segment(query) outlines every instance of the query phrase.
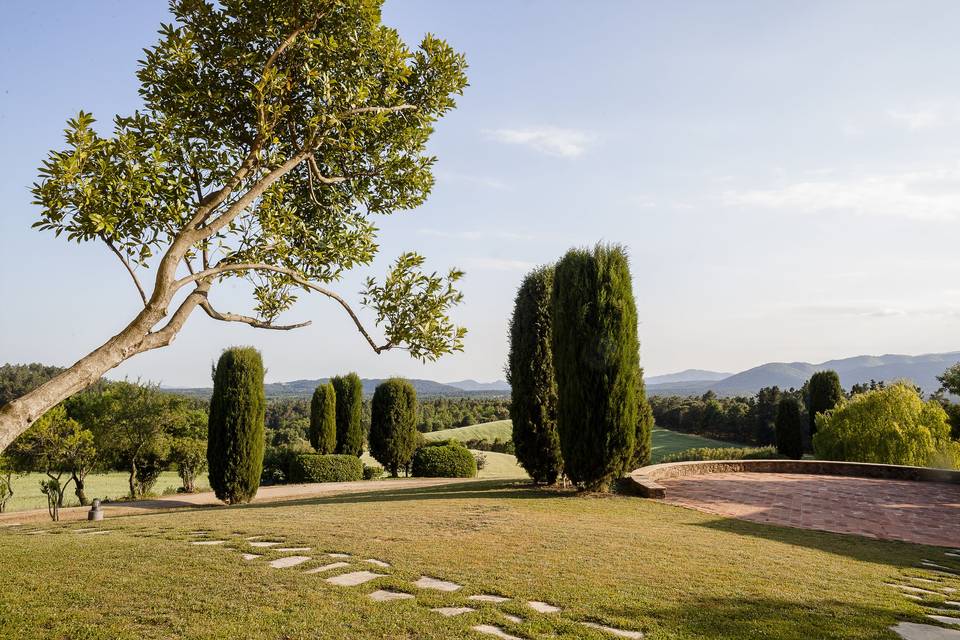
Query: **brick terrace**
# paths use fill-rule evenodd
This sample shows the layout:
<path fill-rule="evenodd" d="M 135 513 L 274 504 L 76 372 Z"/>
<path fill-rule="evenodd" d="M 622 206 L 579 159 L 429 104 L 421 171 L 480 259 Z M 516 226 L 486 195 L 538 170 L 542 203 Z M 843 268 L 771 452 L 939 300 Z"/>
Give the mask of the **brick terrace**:
<path fill-rule="evenodd" d="M 714 514 L 757 522 L 942 546 L 960 547 L 960 484 L 887 480 L 803 474 L 757 473 L 717 473 L 659 480 L 666 488 L 665 502 Z"/>

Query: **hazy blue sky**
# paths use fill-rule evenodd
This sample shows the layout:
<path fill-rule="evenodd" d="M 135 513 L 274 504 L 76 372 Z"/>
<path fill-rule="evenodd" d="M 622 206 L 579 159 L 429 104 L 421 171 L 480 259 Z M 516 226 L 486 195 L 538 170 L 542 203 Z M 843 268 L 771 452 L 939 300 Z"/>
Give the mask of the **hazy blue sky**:
<path fill-rule="evenodd" d="M 425 366 L 400 353 L 374 356 L 333 303 L 311 298 L 288 314 L 290 320 L 314 319 L 313 327 L 280 334 L 216 322 L 197 313 L 172 347 L 136 357 L 110 375 L 150 378 L 168 384 L 208 384 L 210 363 L 224 346 L 252 343 L 263 350 L 270 380 L 318 377 L 353 369 L 366 377 L 395 374 L 444 380 L 502 378 L 508 318 L 518 280 L 529 267 L 553 260 L 569 247 L 604 240 L 625 243 L 632 256 L 644 365 L 649 375 L 693 367 L 734 371 L 770 360 L 822 360 L 865 353 L 918 353 L 960 349 L 960 253 L 960 79 L 959 2 L 647 2 L 387 0 L 384 19 L 413 44 L 428 30 L 445 38 L 469 57 L 471 85 L 456 111 L 439 124 L 432 146 L 439 158 L 436 189 L 426 206 L 382 220 L 382 254 L 375 265 L 344 281 L 339 290 L 355 295 L 361 275 L 378 274 L 401 250 L 421 249 L 435 268 L 464 267 L 466 301 L 455 316 L 470 329 L 465 352 Z M 69 364 L 121 328 L 137 312 L 138 298 L 119 264 L 101 245 L 77 246 L 29 229 L 37 215 L 27 191 L 48 148 L 60 147 L 64 120 L 82 108 L 105 120 L 138 107 L 134 63 L 167 16 L 165 1 L 46 1 L 6 3 L 0 27 L 0 323 L 0 361 Z M 250 307 L 240 284 L 216 294 L 217 306 L 240 312 Z"/>

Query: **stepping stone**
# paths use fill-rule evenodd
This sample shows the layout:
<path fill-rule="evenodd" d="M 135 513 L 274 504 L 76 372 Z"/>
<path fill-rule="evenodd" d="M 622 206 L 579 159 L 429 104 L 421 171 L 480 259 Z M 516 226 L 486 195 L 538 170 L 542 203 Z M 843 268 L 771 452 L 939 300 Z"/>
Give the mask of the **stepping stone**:
<path fill-rule="evenodd" d="M 903 597 L 918 601 L 922 601 L 924 599 L 921 597 L 916 595 L 908 594 L 901 594 L 902 596 Z"/>
<path fill-rule="evenodd" d="M 191 543 L 192 545 L 203 546 L 213 546 L 225 544 L 225 540 L 209 540 L 207 541 L 195 541 Z"/>
<path fill-rule="evenodd" d="M 407 599 L 409 599 L 416 597 L 412 594 L 401 592 L 397 592 L 385 590 L 378 590 L 368 595 L 373 601 L 382 602 Z"/>
<path fill-rule="evenodd" d="M 944 593 L 951 594 L 957 592 L 957 588 L 948 587 L 944 587 L 940 590 Z"/>
<path fill-rule="evenodd" d="M 420 576 L 422 577 L 413 584 L 420 588 L 437 590 L 445 592 L 451 592 L 456 591 L 462 588 L 462 585 L 425 576 Z"/>
<path fill-rule="evenodd" d="M 939 584 L 937 581 L 919 577 L 910 577 L 911 580 L 935 585 Z"/>
<path fill-rule="evenodd" d="M 258 542 L 249 542 L 250 546 L 258 548 L 267 548 L 276 546 L 282 544 L 281 542 L 271 541 L 264 541 Z"/>
<path fill-rule="evenodd" d="M 345 562 L 337 562 L 310 569 L 304 572 L 306 574 L 314 574 L 340 568 L 349 566 L 349 563 Z"/>
<path fill-rule="evenodd" d="M 107 534 L 111 532 L 111 530 L 99 530 L 97 531 L 93 531 L 82 535 L 100 535 Z"/>
<path fill-rule="evenodd" d="M 285 547 L 281 548 L 277 548 L 273 550 L 280 552 L 307 552 L 312 549 L 309 547 Z"/>
<path fill-rule="evenodd" d="M 351 556 L 350 554 L 342 553 L 328 553 L 326 554 L 328 557 L 335 558 L 350 558 Z"/>
<path fill-rule="evenodd" d="M 956 617 L 937 615 L 929 615 L 928 613 L 927 617 L 943 624 L 956 625 L 960 625 L 960 617 Z"/>
<path fill-rule="evenodd" d="M 387 568 L 391 566 L 389 563 L 380 560 L 374 559 L 366 559 L 365 561 L 376 566 L 383 568 Z"/>
<path fill-rule="evenodd" d="M 506 597 L 488 594 L 480 594 L 478 595 L 472 595 L 467 597 L 466 599 L 480 602 L 497 603 L 497 604 L 509 601 L 511 598 Z"/>
<path fill-rule="evenodd" d="M 945 552 L 945 555 L 949 557 L 956 558 L 960 558 L 960 554 L 956 553 L 949 552 Z"/>
<path fill-rule="evenodd" d="M 503 617 L 512 623 L 517 624 L 523 623 L 523 618 L 510 614 L 506 613 L 502 613 Z"/>
<path fill-rule="evenodd" d="M 520 638 L 509 634 L 499 627 L 492 625 L 479 625 L 472 627 L 473 630 L 483 634 L 490 635 L 500 638 L 503 640 L 524 640 Z"/>
<path fill-rule="evenodd" d="M 948 600 L 943 603 L 945 604 L 956 607 L 960 607 L 960 602 Z"/>
<path fill-rule="evenodd" d="M 244 538 L 247 541 L 252 541 L 257 540 L 264 537 L 265 536 L 259 535 L 255 535 L 257 536 L 252 536 Z"/>
<path fill-rule="evenodd" d="M 243 560 L 248 561 L 256 559 L 262 557 L 261 555 L 248 553 L 242 553 L 241 556 Z"/>
<path fill-rule="evenodd" d="M 287 568 L 299 565 L 312 559 L 310 556 L 288 556 L 271 561 L 269 564 L 272 568 Z"/>
<path fill-rule="evenodd" d="M 462 607 L 440 607 L 431 609 L 431 611 L 438 613 L 443 616 L 447 617 L 451 617 L 475 611 L 475 608 L 464 606 Z"/>
<path fill-rule="evenodd" d="M 528 606 L 538 612 L 543 613 L 556 613 L 560 611 L 560 608 L 549 604 L 545 602 L 537 601 L 528 601 L 527 604 Z"/>
<path fill-rule="evenodd" d="M 904 640 L 960 640 L 960 631 L 923 624 L 902 622 L 890 629 L 896 633 Z"/>
<path fill-rule="evenodd" d="M 357 571 L 327 578 L 326 581 L 329 583 L 340 586 L 356 586 L 381 577 L 385 577 L 385 574 L 381 574 L 365 571 Z"/>
<path fill-rule="evenodd" d="M 0 527 L 9 527 L 22 526 L 22 523 L 18 522 L 15 522 L 11 523 L 6 523 L 0 524 Z"/>
<path fill-rule="evenodd" d="M 901 590 L 913 593 L 922 593 L 926 594 L 939 595 L 937 592 L 922 588 L 892 583 L 884 583 L 888 586 L 900 589 Z"/>
<path fill-rule="evenodd" d="M 77 534 L 90 532 L 96 530 L 93 528 L 80 528 L 78 529 L 73 529 L 72 532 Z"/>
<path fill-rule="evenodd" d="M 644 636 L 643 632 L 625 630 L 607 626 L 591 622 L 581 622 L 582 625 L 591 628 L 606 632 L 618 637 L 636 640 L 642 639 Z"/>

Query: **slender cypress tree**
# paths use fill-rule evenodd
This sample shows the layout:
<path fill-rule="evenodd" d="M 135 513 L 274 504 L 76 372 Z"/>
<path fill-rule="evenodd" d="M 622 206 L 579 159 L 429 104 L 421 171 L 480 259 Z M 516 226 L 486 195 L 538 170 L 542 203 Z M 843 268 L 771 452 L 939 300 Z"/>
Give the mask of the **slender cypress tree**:
<path fill-rule="evenodd" d="M 404 468 L 411 462 L 419 441 L 417 427 L 417 402 L 416 391 L 409 381 L 399 378 L 392 378 L 377 386 L 371 404 L 371 426 L 369 438 L 370 454 L 387 469 L 393 477 L 397 477 L 400 468 Z"/>
<path fill-rule="evenodd" d="M 331 379 L 331 383 L 335 391 L 336 435 L 336 453 L 342 454 L 362 456 L 364 442 L 364 433 L 362 423 L 362 383 L 357 373 L 351 373 L 344 376 L 338 376 Z"/>
<path fill-rule="evenodd" d="M 800 400 L 791 395 L 782 397 L 778 405 L 775 426 L 776 445 L 778 453 L 793 459 L 801 459 L 803 452 L 803 425 Z"/>
<path fill-rule="evenodd" d="M 311 404 L 309 435 L 311 444 L 316 451 L 321 454 L 331 454 L 335 452 L 337 435 L 336 424 L 336 396 L 333 385 L 329 382 L 320 385 L 316 388 L 312 397 Z"/>
<path fill-rule="evenodd" d="M 625 473 L 637 468 L 650 464 L 652 453 L 652 430 L 655 422 L 652 408 L 647 398 L 642 367 L 639 374 L 639 385 L 637 393 L 638 407 L 638 416 L 633 457 L 629 466 L 624 471 Z"/>
<path fill-rule="evenodd" d="M 632 458 L 638 421 L 639 345 L 637 334 L 637 317 L 627 256 L 623 248 L 615 245 L 598 245 L 593 250 L 573 249 L 556 264 L 552 300 L 552 342 L 558 398 L 557 423 L 565 471 L 573 482 L 589 489 L 602 489 L 627 468 Z"/>
<path fill-rule="evenodd" d="M 214 373 L 214 386 L 210 404 L 207 453 L 210 484 L 218 498 L 229 504 L 249 502 L 255 495 L 260 484 L 265 444 L 264 422 L 265 414 L 264 371 L 261 357 L 258 351 L 249 347 L 236 347 L 224 351 L 219 360 Z"/>
<path fill-rule="evenodd" d="M 808 383 L 809 404 L 808 409 L 810 434 L 811 438 L 816 432 L 815 416 L 819 413 L 823 413 L 834 409 L 844 395 L 838 373 L 832 370 L 824 370 L 813 374 Z"/>
<path fill-rule="evenodd" d="M 507 370 L 507 379 L 511 387 L 510 413 L 513 433 L 512 437 L 518 461 L 536 483 L 554 484 L 562 469 L 562 457 L 556 423 L 557 392 L 553 365 L 550 299 L 553 286 L 553 267 L 541 267 L 528 273 L 518 290 L 510 326 L 510 347 Z"/>

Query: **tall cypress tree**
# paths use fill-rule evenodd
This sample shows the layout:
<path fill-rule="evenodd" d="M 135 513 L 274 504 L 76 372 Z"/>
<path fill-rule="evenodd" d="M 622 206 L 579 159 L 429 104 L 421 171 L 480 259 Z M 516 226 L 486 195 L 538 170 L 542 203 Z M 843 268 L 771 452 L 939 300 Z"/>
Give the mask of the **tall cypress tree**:
<path fill-rule="evenodd" d="M 648 465 L 652 456 L 652 431 L 655 422 L 652 408 L 647 398 L 642 367 L 639 373 L 639 384 L 637 393 L 638 407 L 638 417 L 633 456 L 628 468 L 624 470 L 625 473 L 637 468 Z"/>
<path fill-rule="evenodd" d="M 838 373 L 832 370 L 824 370 L 813 374 L 808 383 L 809 403 L 808 407 L 810 436 L 812 437 L 816 432 L 815 416 L 819 413 L 823 413 L 834 409 L 844 395 Z"/>
<path fill-rule="evenodd" d="M 542 267 L 528 273 L 517 292 L 510 328 L 510 347 L 507 370 L 507 380 L 511 387 L 510 413 L 513 433 L 512 437 L 518 461 L 535 482 L 553 484 L 562 470 L 562 457 L 556 423 L 557 394 L 553 363 L 550 301 L 553 285 L 553 267 Z"/>
<path fill-rule="evenodd" d="M 364 435 L 362 423 L 362 383 L 357 373 L 351 373 L 344 376 L 337 376 L 330 380 L 335 392 L 336 434 L 336 453 L 359 456 L 363 453 Z"/>
<path fill-rule="evenodd" d="M 795 459 L 800 459 L 803 454 L 803 425 L 800 401 L 792 395 L 788 395 L 781 398 L 778 405 L 775 423 L 775 434 L 777 451 L 784 456 Z"/>
<path fill-rule="evenodd" d="M 639 347 L 637 332 L 637 317 L 627 256 L 623 248 L 615 245 L 598 245 L 593 250 L 573 249 L 556 264 L 552 300 L 552 339 L 558 398 L 557 423 L 565 471 L 572 481 L 589 489 L 604 488 L 628 467 L 632 457 L 638 421 Z"/>
<path fill-rule="evenodd" d="M 316 388 L 312 397 L 311 404 L 309 435 L 311 444 L 316 451 L 321 454 L 330 454 L 335 451 L 337 434 L 336 427 L 336 397 L 333 385 L 329 382 L 320 385 Z"/>
<path fill-rule="evenodd" d="M 210 484 L 218 498 L 229 504 L 249 502 L 255 495 L 260 484 L 265 444 L 264 422 L 265 417 L 264 369 L 259 351 L 249 347 L 236 347 L 224 351 L 219 360 L 214 375 L 214 386 L 210 404 L 207 455 Z"/>
<path fill-rule="evenodd" d="M 371 427 L 369 437 L 370 454 L 396 477 L 400 468 L 404 468 L 411 462 L 419 441 L 419 434 L 417 430 L 417 402 L 416 391 L 411 383 L 401 378 L 392 378 L 377 386 L 371 404 Z"/>

